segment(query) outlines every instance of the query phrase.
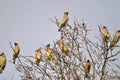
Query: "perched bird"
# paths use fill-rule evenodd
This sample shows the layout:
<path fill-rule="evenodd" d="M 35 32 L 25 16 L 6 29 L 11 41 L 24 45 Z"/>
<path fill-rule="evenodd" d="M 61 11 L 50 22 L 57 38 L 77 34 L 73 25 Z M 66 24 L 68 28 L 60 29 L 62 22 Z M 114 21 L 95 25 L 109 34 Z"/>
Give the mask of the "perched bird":
<path fill-rule="evenodd" d="M 6 65 L 6 56 L 4 52 L 3 51 L 0 55 L 0 74 L 2 74 L 2 72 L 4 69 Z"/>
<path fill-rule="evenodd" d="M 67 23 L 69 19 L 68 14 L 68 12 L 64 12 L 64 15 L 60 23 L 60 27 L 58 31 L 60 31 L 64 26 L 65 28 L 65 26 Z"/>
<path fill-rule="evenodd" d="M 119 42 L 120 36 L 120 30 L 117 30 L 115 34 L 114 35 L 113 39 L 110 45 L 110 47 L 115 46 L 113 45 L 117 44 L 118 40 Z"/>
<path fill-rule="evenodd" d="M 90 71 L 91 65 L 89 60 L 87 60 L 85 66 L 85 77 L 90 77 L 88 75 Z"/>
<path fill-rule="evenodd" d="M 36 50 L 36 65 L 38 66 L 40 61 L 42 60 L 42 55 L 41 48 L 40 48 Z"/>
<path fill-rule="evenodd" d="M 14 47 L 15 46 L 13 50 L 14 50 L 13 59 L 13 63 L 15 63 L 15 61 L 18 56 L 20 51 L 20 47 L 19 47 L 18 43 L 14 43 Z"/>
<path fill-rule="evenodd" d="M 50 48 L 50 44 L 47 44 L 46 47 L 46 55 L 48 60 L 52 60 L 53 56 L 52 58 L 52 49 Z"/>
<path fill-rule="evenodd" d="M 108 30 L 106 26 L 103 26 L 102 31 L 102 33 L 105 39 L 111 41 L 111 37 Z"/>
<path fill-rule="evenodd" d="M 57 43 L 59 46 L 62 52 L 66 54 L 67 56 L 69 52 L 69 51 L 66 45 L 67 44 L 64 44 L 62 40 L 59 40 Z"/>

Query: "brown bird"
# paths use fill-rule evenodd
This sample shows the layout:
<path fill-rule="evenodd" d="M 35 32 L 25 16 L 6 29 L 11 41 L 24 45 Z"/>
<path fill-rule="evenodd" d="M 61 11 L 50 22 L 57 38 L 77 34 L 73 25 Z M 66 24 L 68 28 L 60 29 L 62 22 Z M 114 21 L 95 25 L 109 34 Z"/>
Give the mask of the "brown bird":
<path fill-rule="evenodd" d="M 66 47 L 66 43 L 65 45 L 64 42 L 60 39 L 57 43 L 59 46 L 62 52 L 66 54 L 67 56 L 69 52 L 67 45 Z"/>
<path fill-rule="evenodd" d="M 91 65 L 89 60 L 87 60 L 85 66 L 85 77 L 90 77 L 88 75 L 90 71 Z"/>
<path fill-rule="evenodd" d="M 13 63 L 15 63 L 16 59 L 18 56 L 20 51 L 20 47 L 19 47 L 18 43 L 14 43 L 14 47 L 15 45 L 14 50 L 13 59 Z"/>
<path fill-rule="evenodd" d="M 120 38 L 120 30 L 117 30 L 115 34 L 114 35 L 113 39 L 110 45 L 110 47 L 111 47 L 118 43 L 118 42 Z"/>
<path fill-rule="evenodd" d="M 52 55 L 52 49 L 50 48 L 50 44 L 47 44 L 46 47 L 45 51 L 46 49 L 46 55 L 48 60 L 52 60 L 53 56 Z"/>
<path fill-rule="evenodd" d="M 36 50 L 36 65 L 38 66 L 40 61 L 42 60 L 42 55 L 41 48 L 40 48 Z"/>
<path fill-rule="evenodd" d="M 60 23 L 60 27 L 58 31 L 61 31 L 62 28 L 65 27 L 65 26 L 67 23 L 69 19 L 68 14 L 68 12 L 64 12 L 64 15 Z"/>
<path fill-rule="evenodd" d="M 6 64 L 6 56 L 4 52 L 3 51 L 0 55 L 0 74 L 2 74 L 2 72 L 5 68 Z"/>
<path fill-rule="evenodd" d="M 108 30 L 106 26 L 103 26 L 102 31 L 102 33 L 105 39 L 111 41 L 111 37 Z"/>

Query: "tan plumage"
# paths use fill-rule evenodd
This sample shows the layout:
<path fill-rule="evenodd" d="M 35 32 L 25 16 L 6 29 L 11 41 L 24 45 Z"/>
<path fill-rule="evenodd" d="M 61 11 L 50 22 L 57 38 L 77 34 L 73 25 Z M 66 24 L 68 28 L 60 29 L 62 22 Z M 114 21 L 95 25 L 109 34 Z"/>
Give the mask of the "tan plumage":
<path fill-rule="evenodd" d="M 14 50 L 13 59 L 13 63 L 15 63 L 16 59 L 18 56 L 20 51 L 20 47 L 19 47 L 18 43 L 14 43 L 14 47 L 15 45 Z"/>
<path fill-rule="evenodd" d="M 102 31 L 102 33 L 105 39 L 111 41 L 111 37 L 108 30 L 106 26 L 103 26 Z"/>
<path fill-rule="evenodd" d="M 91 65 L 89 60 L 87 60 L 85 66 L 85 77 L 90 77 L 88 75 L 90 71 Z"/>
<path fill-rule="evenodd" d="M 67 56 L 69 52 L 67 45 L 66 47 L 66 43 L 65 45 L 62 40 L 59 40 L 57 43 L 59 46 L 62 52 L 66 54 Z"/>
<path fill-rule="evenodd" d="M 52 55 L 52 49 L 50 48 L 50 44 L 47 44 L 46 47 L 46 55 L 48 60 L 52 60 L 53 56 Z"/>
<path fill-rule="evenodd" d="M 0 55 L 0 75 L 4 69 L 6 65 L 6 56 L 4 52 L 3 51 Z"/>
<path fill-rule="evenodd" d="M 40 61 L 42 60 L 42 55 L 41 48 L 40 48 L 36 50 L 36 65 L 38 66 Z"/>
<path fill-rule="evenodd" d="M 113 39 L 110 46 L 111 47 L 118 43 L 118 42 L 120 38 L 120 30 L 117 30 L 115 34 L 114 35 Z"/>
<path fill-rule="evenodd" d="M 65 26 L 67 23 L 69 19 L 68 16 L 68 12 L 64 12 L 64 15 L 60 23 L 60 27 L 58 31 L 60 31 L 64 26 L 65 28 Z"/>

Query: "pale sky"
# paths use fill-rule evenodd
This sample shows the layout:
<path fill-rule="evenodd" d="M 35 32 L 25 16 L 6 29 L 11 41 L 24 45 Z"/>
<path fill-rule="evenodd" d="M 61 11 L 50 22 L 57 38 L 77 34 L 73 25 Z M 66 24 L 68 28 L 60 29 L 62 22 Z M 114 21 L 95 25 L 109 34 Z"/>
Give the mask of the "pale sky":
<path fill-rule="evenodd" d="M 97 25 L 106 25 L 110 31 L 112 36 L 116 30 L 119 29 L 120 29 L 120 0 L 0 0 L 0 47 L 0 53 L 4 51 L 6 53 L 7 59 L 7 64 L 4 71 L 2 75 L 0 75 L 0 80 L 10 80 L 10 79 L 14 74 L 14 80 L 20 80 L 19 75 L 20 74 L 15 71 L 15 66 L 11 63 L 8 61 L 12 59 L 13 52 L 9 45 L 9 41 L 13 43 L 15 42 L 19 43 L 19 44 L 21 48 L 21 55 L 35 55 L 35 50 L 41 46 L 43 44 L 51 43 L 52 45 L 53 41 L 55 41 L 60 37 L 60 33 L 58 33 L 58 27 L 48 19 L 50 18 L 54 18 L 55 15 L 58 19 L 59 20 L 61 20 L 62 17 L 64 12 L 67 11 L 69 12 L 69 25 L 70 23 L 73 27 L 73 21 L 75 16 L 81 23 L 83 18 L 87 25 L 95 31 L 92 36 L 95 36 L 96 32 L 98 32 L 97 29 L 98 31 Z M 120 59 L 118 60 L 119 62 L 117 63 L 120 63 Z M 120 40 L 119 43 L 120 45 Z"/>

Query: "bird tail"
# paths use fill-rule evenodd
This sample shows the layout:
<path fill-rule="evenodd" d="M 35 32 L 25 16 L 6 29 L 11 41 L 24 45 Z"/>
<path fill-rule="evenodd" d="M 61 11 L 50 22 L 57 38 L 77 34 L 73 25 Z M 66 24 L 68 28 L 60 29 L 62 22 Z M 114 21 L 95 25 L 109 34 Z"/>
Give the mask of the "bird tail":
<path fill-rule="evenodd" d="M 87 72 L 86 74 L 85 72 L 85 76 L 86 78 L 89 77 Z"/>
<path fill-rule="evenodd" d="M 115 44 L 113 40 L 110 44 L 110 48 L 112 48 L 114 45 Z"/>
<path fill-rule="evenodd" d="M 0 67 L 0 74 L 2 74 L 2 69 Z"/>
<path fill-rule="evenodd" d="M 16 58 L 13 56 L 13 64 L 15 64 L 15 62 Z"/>
<path fill-rule="evenodd" d="M 36 61 L 36 65 L 38 66 L 39 65 L 39 61 Z"/>
<path fill-rule="evenodd" d="M 15 64 L 15 60 L 13 60 L 13 64 Z"/>

